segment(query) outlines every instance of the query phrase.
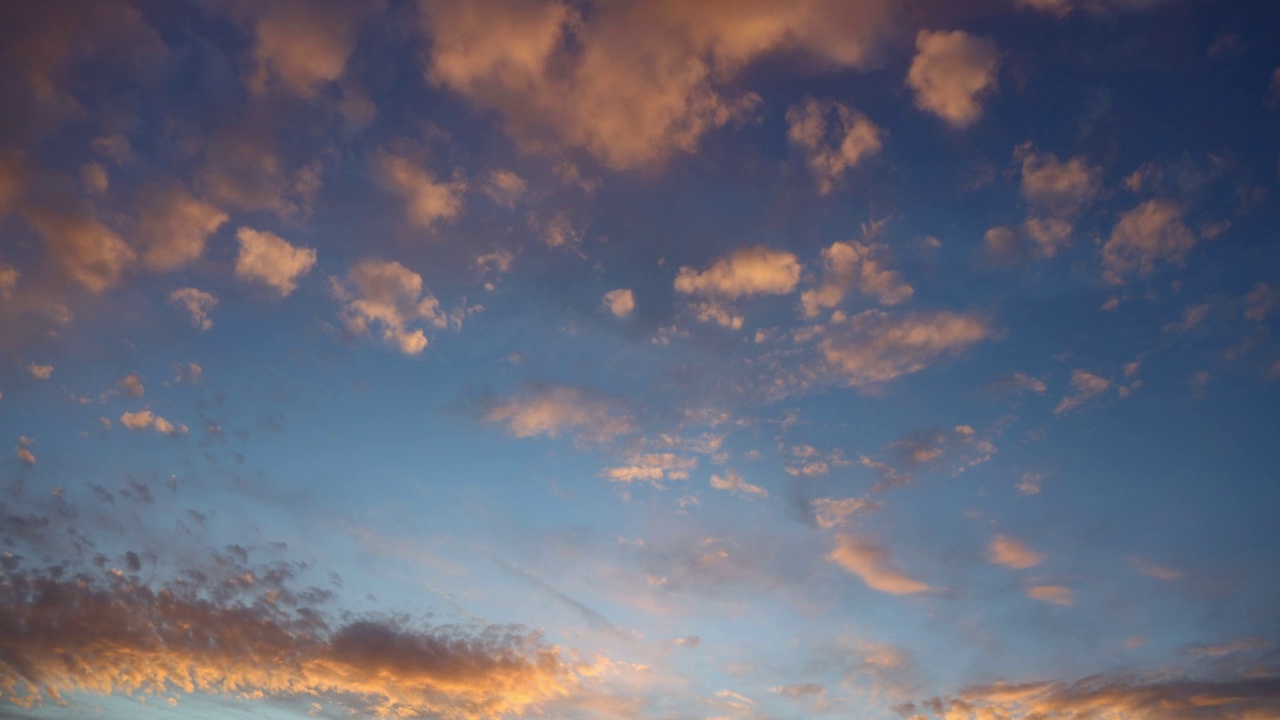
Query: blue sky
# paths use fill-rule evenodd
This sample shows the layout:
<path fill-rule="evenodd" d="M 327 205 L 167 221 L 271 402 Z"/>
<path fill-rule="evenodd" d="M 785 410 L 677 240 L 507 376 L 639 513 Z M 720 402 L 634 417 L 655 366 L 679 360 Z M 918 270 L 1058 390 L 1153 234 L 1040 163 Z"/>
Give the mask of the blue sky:
<path fill-rule="evenodd" d="M 1280 254 L 1274 241 L 1280 173 L 1280 61 L 1274 4 L 1157 0 L 611 2 L 552 0 L 378 1 L 89 0 L 0 10 L 0 263 L 0 553 L 0 716 L 20 718 L 244 717 L 887 718 L 931 720 L 1266 718 L 1280 713 L 1278 487 Z"/>

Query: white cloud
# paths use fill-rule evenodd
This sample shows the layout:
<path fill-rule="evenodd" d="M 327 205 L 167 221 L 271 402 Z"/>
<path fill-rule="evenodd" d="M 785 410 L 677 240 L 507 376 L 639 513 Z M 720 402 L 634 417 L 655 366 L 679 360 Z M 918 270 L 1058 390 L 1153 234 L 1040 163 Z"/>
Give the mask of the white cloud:
<path fill-rule="evenodd" d="M 430 171 L 407 158 L 384 153 L 379 160 L 379 170 L 384 180 L 403 197 L 407 204 L 406 211 L 409 221 L 422 229 L 429 230 L 438 222 L 452 220 L 458 217 L 462 208 L 462 196 L 466 189 L 466 182 L 458 178 L 448 181 L 440 181 Z"/>
<path fill-rule="evenodd" d="M 314 249 L 292 245 L 274 233 L 241 227 L 237 232 L 240 248 L 235 267 L 235 275 L 239 278 L 268 285 L 282 296 L 290 295 L 296 287 L 297 281 L 311 270 L 316 261 L 317 255 Z"/>
<path fill-rule="evenodd" d="M 830 331 L 820 343 L 820 348 L 827 363 L 851 385 L 865 385 L 887 381 L 922 370 L 944 355 L 957 354 L 975 343 L 992 337 L 994 333 L 985 318 L 974 315 L 943 311 L 894 317 L 877 310 L 869 310 L 830 326 Z"/>
<path fill-rule="evenodd" d="M 852 534 L 839 534 L 836 539 L 836 547 L 826 558 L 861 578 L 872 589 L 889 594 L 898 595 L 914 594 L 933 590 L 930 586 L 907 576 L 893 567 L 891 551 L 866 538 Z"/>
<path fill-rule="evenodd" d="M 834 243 L 822 251 L 824 270 L 821 284 L 817 288 L 801 293 L 801 303 L 806 317 L 815 317 L 822 309 L 837 307 L 850 292 L 856 291 L 875 298 L 883 305 L 895 305 L 909 300 L 914 294 L 914 289 L 895 271 L 887 267 L 888 247 L 880 243 L 868 244 L 853 241 Z"/>
<path fill-rule="evenodd" d="M 728 469 L 723 475 L 713 474 L 710 479 L 710 484 L 712 488 L 736 493 L 752 495 L 763 497 L 768 497 L 769 493 L 764 488 L 747 482 L 736 470 Z"/>
<path fill-rule="evenodd" d="M 1105 282 L 1114 285 L 1123 284 L 1128 275 L 1146 276 L 1153 272 L 1159 264 L 1183 265 L 1187 255 L 1197 242 L 1195 235 L 1182 221 L 1183 209 L 1169 200 L 1156 199 L 1147 201 L 1125 213 L 1117 223 L 1101 251 Z"/>
<path fill-rule="evenodd" d="M 219 302 L 216 297 L 210 293 L 191 287 L 184 287 L 173 291 L 167 299 L 170 305 L 186 312 L 189 317 L 192 326 L 200 330 L 209 330 L 214 324 L 210 314 Z"/>
<path fill-rule="evenodd" d="M 636 306 L 633 292 L 629 289 L 617 289 L 607 292 L 603 297 L 603 304 L 615 317 L 624 318 L 630 315 L 634 310 Z"/>
<path fill-rule="evenodd" d="M 882 131 L 863 114 L 837 102 L 822 102 L 810 98 L 788 110 L 786 117 L 788 124 L 788 139 L 804 150 L 807 162 L 817 181 L 819 192 L 824 195 L 828 194 L 845 171 L 858 165 L 864 158 L 879 153 L 882 147 Z"/>
<path fill-rule="evenodd" d="M 447 328 L 449 321 L 436 298 L 429 293 L 425 293 L 421 276 L 397 262 L 366 259 L 356 264 L 349 272 L 346 285 L 334 281 L 334 292 L 343 302 L 342 316 L 348 329 L 357 335 L 374 334 L 407 355 L 420 354 L 429 342 L 422 328 L 411 327 L 416 324 L 424 324 L 438 329 Z"/>
<path fill-rule="evenodd" d="M 935 31 L 921 30 L 916 39 L 917 52 L 909 69 L 907 84 L 914 92 L 916 104 L 919 108 L 934 113 L 954 127 L 962 128 L 973 124 L 982 114 L 981 100 L 996 89 L 999 54 L 993 41 L 988 38 L 977 37 L 961 31 Z"/>

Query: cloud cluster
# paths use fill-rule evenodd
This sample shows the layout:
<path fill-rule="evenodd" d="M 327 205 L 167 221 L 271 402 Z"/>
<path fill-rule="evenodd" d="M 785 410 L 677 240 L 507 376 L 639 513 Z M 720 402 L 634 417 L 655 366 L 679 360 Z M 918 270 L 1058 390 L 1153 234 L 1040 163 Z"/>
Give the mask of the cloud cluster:
<path fill-rule="evenodd" d="M 1122 215 L 1102 249 L 1102 263 L 1105 281 L 1112 285 L 1122 285 L 1129 276 L 1136 274 L 1140 277 L 1150 275 L 1161 264 L 1180 266 L 1197 243 L 1196 235 L 1183 223 L 1183 209 L 1171 200 L 1153 199 L 1145 202 Z"/>
<path fill-rule="evenodd" d="M 188 427 L 180 423 L 174 424 L 149 410 L 140 410 L 142 411 L 126 412 L 121 415 L 119 420 L 124 427 L 131 430 L 142 430 L 153 429 L 164 435 L 187 435 L 189 431 Z"/>
<path fill-rule="evenodd" d="M 855 167 L 865 158 L 879 153 L 883 143 L 883 132 L 864 115 L 838 102 L 821 102 L 809 97 L 803 103 L 788 110 L 786 117 L 788 124 L 787 139 L 804 151 L 807 163 L 817 182 L 820 194 L 829 194 L 845 171 Z"/>
<path fill-rule="evenodd" d="M 1024 226 L 1027 233 L 1036 244 L 1037 252 L 1044 257 L 1052 257 L 1062 248 L 1070 243 L 1075 221 L 1096 197 L 1101 189 L 1102 173 L 1100 168 L 1089 165 L 1083 157 L 1075 157 L 1062 163 L 1055 154 L 1037 152 L 1029 142 L 1015 149 L 1015 158 L 1021 161 L 1021 192 L 1030 209 L 1030 214 Z"/>
<path fill-rule="evenodd" d="M 869 310 L 831 325 L 828 334 L 820 341 L 819 346 L 827 363 L 850 385 L 858 386 L 884 382 L 921 371 L 942 356 L 956 354 L 981 341 L 993 337 L 995 333 L 986 319 L 976 315 L 942 311 L 894 317 L 880 310 Z"/>
<path fill-rule="evenodd" d="M 712 488 L 740 494 L 752 495 L 760 497 L 768 497 L 769 493 L 764 488 L 746 481 L 737 470 L 729 469 L 722 474 L 713 474 L 710 479 L 710 484 Z"/>
<path fill-rule="evenodd" d="M 888 267 L 888 247 L 880 243 L 865 244 L 856 241 L 834 243 L 822 251 L 823 275 L 819 287 L 801 293 L 801 304 L 806 317 L 815 317 L 825 308 L 838 307 L 852 291 L 873 297 L 884 305 L 891 306 L 906 302 L 914 295 L 914 290 L 898 272 Z"/>
<path fill-rule="evenodd" d="M 995 91 L 1000 60 L 995 44 L 991 39 L 975 36 L 960 30 L 948 31 L 921 30 L 916 38 L 916 54 L 908 71 L 907 85 L 914 92 L 916 105 L 921 109 L 935 114 L 955 128 L 965 128 L 976 122 L 982 113 L 982 100 Z"/>
<path fill-rule="evenodd" d="M 758 295 L 784 295 L 793 292 L 800 280 L 802 267 L 794 253 L 761 246 L 750 246 L 736 249 L 716 260 L 707 269 L 699 271 L 687 266 L 680 269 L 674 282 L 674 288 L 678 293 L 703 298 L 691 306 L 700 321 L 715 323 L 733 329 L 741 329 L 744 319 L 735 310 L 733 300 Z"/>
<path fill-rule="evenodd" d="M 484 415 L 485 422 L 503 425 L 511 435 L 521 439 L 543 435 L 555 438 L 566 432 L 574 432 L 581 439 L 604 442 L 633 431 L 633 423 L 627 416 L 618 412 L 613 402 L 580 389 L 566 386 L 556 386 L 502 400 L 493 405 Z"/>
<path fill-rule="evenodd" d="M 425 324 L 438 329 L 448 326 L 448 317 L 442 312 L 438 299 L 425 292 L 421 276 L 397 262 L 367 259 L 358 263 L 349 270 L 347 283 L 333 282 L 334 292 L 343 303 L 342 316 L 347 329 L 358 336 L 372 334 L 408 355 L 420 354 L 427 346 L 428 340 L 423 329 L 410 327 L 415 324 Z"/>

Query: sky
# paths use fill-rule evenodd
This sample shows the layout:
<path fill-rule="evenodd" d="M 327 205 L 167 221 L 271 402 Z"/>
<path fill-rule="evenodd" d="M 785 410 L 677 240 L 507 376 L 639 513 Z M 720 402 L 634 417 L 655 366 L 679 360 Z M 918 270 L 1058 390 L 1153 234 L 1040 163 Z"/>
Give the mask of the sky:
<path fill-rule="evenodd" d="M 356 718 L 685 720 L 839 718 L 907 720 L 1261 720 L 1280 717 L 1280 189 L 1280 5 L 1262 0 L 468 0 L 62 0 L 0 7 L 0 711 L 0 718 Z"/>

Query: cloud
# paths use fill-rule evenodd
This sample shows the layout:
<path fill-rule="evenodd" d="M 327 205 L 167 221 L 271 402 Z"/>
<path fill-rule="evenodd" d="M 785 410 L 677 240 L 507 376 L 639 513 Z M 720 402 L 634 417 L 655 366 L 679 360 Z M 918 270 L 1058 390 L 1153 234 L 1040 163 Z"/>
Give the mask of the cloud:
<path fill-rule="evenodd" d="M 897 305 L 911 299 L 915 290 L 895 271 L 887 267 L 888 247 L 881 243 L 865 244 L 854 241 L 834 243 L 822 251 L 824 270 L 821 284 L 815 289 L 804 291 L 801 295 L 801 303 L 806 317 L 815 317 L 824 308 L 838 307 L 850 292 L 856 291 L 875 298 L 883 305 Z"/>
<path fill-rule="evenodd" d="M 34 440 L 28 437 L 22 436 L 18 440 L 15 450 L 17 456 L 20 462 L 24 465 L 34 465 L 36 461 L 36 457 L 30 448 L 34 444 Z"/>
<path fill-rule="evenodd" d="M 1008 265 L 1015 264 L 1023 258 L 1024 251 L 1022 242 L 1014 228 L 1007 226 L 996 226 L 988 229 L 983 235 L 983 248 L 986 255 L 993 263 Z"/>
<path fill-rule="evenodd" d="M 555 438 L 566 432 L 576 432 L 580 438 L 604 442 L 612 440 L 633 430 L 632 421 L 624 415 L 617 413 L 612 402 L 577 388 L 558 386 L 539 390 L 533 393 L 506 399 L 493 406 L 483 417 L 486 422 L 504 425 L 509 433 L 519 439 L 543 435 Z"/>
<path fill-rule="evenodd" d="M 1187 648 L 1186 652 L 1191 655 L 1205 657 L 1220 657 L 1262 648 L 1269 644 L 1261 638 L 1250 636 L 1246 636 L 1226 643 L 1214 645 L 1193 645 Z"/>
<path fill-rule="evenodd" d="M 1099 376 L 1082 369 L 1075 369 L 1072 373 L 1070 384 L 1071 392 L 1064 396 L 1055 408 L 1054 413 L 1059 414 L 1073 410 L 1081 406 L 1088 400 L 1107 391 L 1111 386 L 1111 382 L 1105 378 Z"/>
<path fill-rule="evenodd" d="M 1026 593 L 1029 598 L 1062 606 L 1071 606 L 1074 602 L 1074 595 L 1071 589 L 1064 586 L 1043 584 L 1045 585 L 1034 585 L 1027 588 Z"/>
<path fill-rule="evenodd" d="M 419 354 L 427 347 L 428 341 L 423 329 L 410 327 L 415 324 L 425 324 L 438 329 L 448 327 L 448 318 L 441 310 L 438 300 L 429 293 L 425 293 L 421 276 L 397 262 L 367 259 L 358 263 L 350 269 L 346 285 L 335 281 L 333 285 L 335 293 L 343 303 L 342 316 L 348 330 L 357 335 L 376 334 L 383 342 L 396 347 L 407 356 Z"/>
<path fill-rule="evenodd" d="M 421 229 L 429 230 L 438 222 L 456 219 L 462 211 L 462 196 L 467 187 L 466 182 L 458 178 L 448 181 L 439 181 L 430 171 L 407 158 L 383 153 L 378 162 L 378 169 L 384 181 L 403 197 L 407 204 L 406 213 L 410 222 Z"/>
<path fill-rule="evenodd" d="M 11 300 L 21 274 L 17 268 L 0 262 L 0 301 L 7 302 Z"/>
<path fill-rule="evenodd" d="M 27 368 L 30 375 L 34 378 L 41 380 L 48 380 L 51 376 L 55 367 L 51 364 L 38 364 L 33 362 L 28 364 Z"/>
<path fill-rule="evenodd" d="M 1016 371 L 1002 376 L 983 387 L 983 391 L 1001 395 L 1013 393 L 1031 392 L 1037 394 L 1044 394 L 1047 390 L 1047 384 L 1041 379 L 1020 371 Z"/>
<path fill-rule="evenodd" d="M 1096 197 L 1101 189 L 1102 175 L 1100 168 L 1088 165 L 1084 157 L 1074 157 L 1064 163 L 1058 160 L 1056 154 L 1036 152 L 1029 142 L 1015 149 L 1014 157 L 1021 160 L 1021 192 L 1030 209 L 1030 215 L 1024 227 L 1028 235 L 1036 242 L 1039 253 L 1046 257 L 1053 257 L 1059 250 L 1070 242 L 1075 221 Z"/>
<path fill-rule="evenodd" d="M 239 278 L 264 284 L 273 289 L 283 297 L 292 293 L 298 280 L 313 268 L 318 254 L 311 248 L 292 245 L 274 233 L 242 227 L 236 232 L 240 247 L 235 266 L 235 275 Z"/>
<path fill-rule="evenodd" d="M 684 457 L 671 453 L 639 453 L 629 457 L 626 465 L 605 468 L 602 475 L 611 482 L 627 483 L 638 482 L 646 482 L 659 489 L 664 489 L 663 480 L 688 480 L 689 472 L 698 465 L 696 458 Z"/>
<path fill-rule="evenodd" d="M 1026 496 L 1040 494 L 1044 477 L 1041 473 L 1031 471 L 1026 471 L 1021 477 L 1015 487 L 1019 496 Z"/>
<path fill-rule="evenodd" d="M 123 413 L 119 419 L 122 425 L 131 430 L 141 430 L 154 429 L 164 435 L 187 435 L 190 431 L 184 424 L 174 424 L 148 410 Z"/>
<path fill-rule="evenodd" d="M 1280 711 L 1280 678 L 1262 673 L 1254 677 L 1206 680 L 1164 675 L 1147 677 L 1137 676 L 1097 675 L 1073 682 L 1055 681 L 1014 684 L 1002 682 L 967 689 L 954 698 L 934 698 L 913 709 L 927 710 L 936 718 L 983 718 L 987 720 L 1017 720 L 1027 718 L 1054 718 L 1058 720 L 1101 720 L 1105 718 L 1123 718 L 1127 720 L 1248 720 L 1273 716 Z"/>
<path fill-rule="evenodd" d="M 218 305 L 218 299 L 210 293 L 191 287 L 184 287 L 173 291 L 169 296 L 168 301 L 171 306 L 186 312 L 193 327 L 203 331 L 212 328 L 213 321 L 209 314 Z"/>
<path fill-rule="evenodd" d="M 1065 17 L 1075 11 L 1081 10 L 1094 13 L 1102 13 L 1114 10 L 1130 10 L 1134 11 L 1150 9 L 1163 4 L 1169 0 L 1017 0 L 1017 4 L 1027 8 L 1055 15 L 1059 17 Z"/>
<path fill-rule="evenodd" d="M 1280 300 L 1280 291 L 1263 282 L 1258 281 L 1244 299 L 1245 303 L 1244 317 L 1258 323 L 1264 322 L 1271 311 Z"/>
<path fill-rule="evenodd" d="M 208 199 L 220 207 L 248 211 L 271 211 L 284 218 L 302 218 L 310 214 L 312 205 L 322 186 L 323 161 L 319 158 L 291 170 L 282 157 L 273 137 L 256 125 L 241 124 L 224 127 L 208 141 L 203 154 L 204 164 L 196 174 L 196 184 Z"/>
<path fill-rule="evenodd" d="M 137 257 L 135 251 L 113 231 L 93 217 L 80 213 L 37 209 L 29 212 L 29 218 L 43 237 L 55 262 L 67 276 L 92 292 L 99 293 L 116 284 Z"/>
<path fill-rule="evenodd" d="M 139 238 L 142 249 L 142 263 L 146 268 L 157 271 L 170 271 L 179 269 L 199 259 L 204 251 L 207 238 L 228 220 L 228 215 L 213 205 L 194 198 L 179 185 L 152 190 L 146 194 L 139 220 Z"/>
<path fill-rule="evenodd" d="M 488 182 L 483 188 L 486 195 L 496 203 L 509 209 L 514 207 L 518 201 L 527 192 L 527 183 L 518 175 L 511 171 L 499 169 L 491 171 Z"/>
<path fill-rule="evenodd" d="M 878 310 L 868 310 L 839 323 L 833 323 L 819 346 L 827 363 L 851 385 L 858 386 L 884 382 L 921 371 L 942 356 L 958 354 L 975 343 L 995 336 L 987 320 L 979 316 L 946 311 L 919 313 L 895 317 Z"/>
<path fill-rule="evenodd" d="M 735 3 L 634 2 L 598 3 L 587 8 L 559 1 L 486 0 L 466 3 L 421 3 L 429 45 L 427 76 L 431 83 L 454 90 L 478 106 L 499 111 L 509 133 L 525 149 L 582 148 L 613 169 L 653 166 L 680 152 L 692 152 L 706 133 L 744 116 L 760 103 L 756 94 L 728 90 L 736 77 L 751 61 L 771 51 L 787 48 L 802 51 L 825 66 L 865 68 L 873 61 L 882 36 L 886 34 L 894 6 L 886 0 L 850 3 L 833 0 L 801 0 L 782 4 L 753 0 Z"/>
<path fill-rule="evenodd" d="M 799 281 L 802 268 L 796 256 L 789 252 L 761 246 L 750 246 L 736 249 L 725 256 L 716 260 L 708 269 L 700 272 L 688 267 L 681 267 L 674 282 L 675 289 L 680 293 L 722 298 L 730 300 L 753 295 L 780 295 L 792 293 Z"/>
<path fill-rule="evenodd" d="M 254 41 L 251 52 L 256 68 L 246 80 L 246 84 L 254 93 L 263 93 L 273 86 L 278 86 L 301 97 L 312 99 L 324 85 L 341 79 L 354 44 L 360 3 L 324 2 L 287 0 L 252 6 L 257 15 L 252 21 Z"/>
<path fill-rule="evenodd" d="M 1183 209 L 1171 201 L 1153 198 L 1125 213 L 1116 224 L 1102 250 L 1102 261 L 1105 282 L 1112 285 L 1124 284 L 1126 277 L 1136 273 L 1140 278 L 1151 274 L 1159 264 L 1183 265 L 1187 255 L 1197 243 L 1195 235 L 1182 221 Z"/>
<path fill-rule="evenodd" d="M 882 503 L 869 500 L 866 496 L 859 498 L 817 498 L 812 501 L 816 524 L 821 528 L 828 529 L 843 525 L 855 514 L 873 511 L 881 507 Z"/>
<path fill-rule="evenodd" d="M 1046 555 L 1032 550 L 1019 540 L 1003 535 L 996 535 L 991 541 L 988 547 L 987 557 L 990 562 L 1013 569 L 1026 569 L 1038 566 L 1046 559 Z"/>
<path fill-rule="evenodd" d="M 861 536 L 841 533 L 837 536 L 835 549 L 827 556 L 828 560 L 838 564 L 859 577 L 872 589 L 894 595 L 914 594 L 933 590 L 929 585 L 912 579 L 892 567 L 892 556 L 889 550 Z"/>
<path fill-rule="evenodd" d="M 1133 556 L 1129 558 L 1130 563 L 1137 571 L 1146 576 L 1161 580 L 1170 581 L 1180 579 L 1188 575 L 1185 571 L 1178 569 L 1159 565 L 1152 563 L 1141 557 Z"/>
<path fill-rule="evenodd" d="M 140 397 L 144 395 L 145 389 L 141 380 L 137 374 L 130 374 L 121 379 L 117 384 L 125 393 L 128 397 Z"/>
<path fill-rule="evenodd" d="M 524 628 L 508 626 L 414 628 L 396 620 L 327 617 L 317 610 L 299 611 L 264 592 L 262 597 L 218 600 L 200 596 L 188 583 L 153 589 L 126 575 L 62 578 L 17 571 L 0 588 L 0 651 L 8 660 L 0 666 L 0 686 L 11 690 L 9 699 L 26 708 L 60 698 L 63 693 L 173 695 L 200 693 L 238 697 L 277 697 L 341 703 L 358 715 L 430 716 L 458 720 L 478 720 L 522 714 L 574 692 L 584 667 Z"/>
<path fill-rule="evenodd" d="M 831 191 L 844 172 L 855 167 L 865 158 L 879 153 L 882 147 L 882 131 L 864 115 L 838 102 L 821 102 L 808 97 L 802 104 L 790 108 L 786 115 L 788 126 L 788 140 L 804 150 L 807 163 L 817 182 L 820 194 L 825 195 Z"/>
<path fill-rule="evenodd" d="M 603 304 L 615 317 L 624 318 L 630 315 L 635 309 L 635 301 L 633 292 L 629 289 L 617 289 L 607 292 L 603 297 Z"/>
<path fill-rule="evenodd" d="M 982 114 L 981 100 L 996 90 L 999 55 L 994 42 L 990 39 L 971 35 L 963 31 L 935 31 L 921 30 L 916 39 L 916 54 L 908 71 L 907 85 L 913 90 L 917 107 L 935 114 L 954 127 L 963 128 L 973 124 Z"/>
<path fill-rule="evenodd" d="M 735 470 L 729 469 L 722 475 L 713 474 L 710 479 L 711 488 L 742 494 L 753 495 L 761 497 L 768 497 L 768 491 L 761 487 L 748 482 Z"/>

